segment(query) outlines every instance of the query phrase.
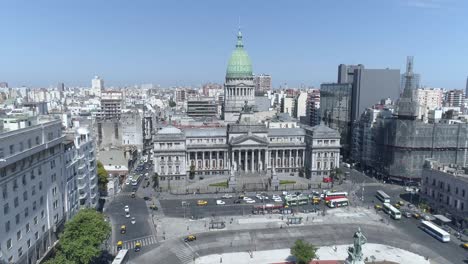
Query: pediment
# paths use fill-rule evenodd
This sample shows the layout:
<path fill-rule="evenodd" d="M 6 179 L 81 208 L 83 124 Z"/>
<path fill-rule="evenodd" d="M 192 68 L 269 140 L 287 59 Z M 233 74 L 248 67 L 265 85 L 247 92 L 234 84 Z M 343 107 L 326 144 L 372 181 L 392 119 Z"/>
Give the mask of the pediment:
<path fill-rule="evenodd" d="M 231 145 L 241 146 L 252 145 L 264 145 L 268 144 L 268 141 L 266 139 L 253 135 L 249 135 L 245 136 L 242 136 L 234 138 L 230 141 Z"/>

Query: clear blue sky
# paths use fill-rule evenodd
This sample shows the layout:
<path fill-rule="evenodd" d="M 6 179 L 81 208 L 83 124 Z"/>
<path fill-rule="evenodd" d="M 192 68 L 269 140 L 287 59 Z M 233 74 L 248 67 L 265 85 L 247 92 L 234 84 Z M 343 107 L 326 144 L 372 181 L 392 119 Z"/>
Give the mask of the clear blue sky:
<path fill-rule="evenodd" d="M 70 1 L 39 1 L 5 0 L 0 3 L 1 16 L 0 21 L 0 81 L 8 81 L 11 86 L 27 85 L 48 87 L 62 81 L 69 85 L 88 85 L 95 74 L 102 76 L 108 85 L 122 85 L 140 83 L 152 83 L 164 85 L 197 85 L 207 81 L 223 82 L 227 62 L 234 46 L 239 17 L 244 37 L 244 44 L 252 60 L 254 72 L 272 74 L 275 87 L 286 82 L 291 87 L 303 84 L 317 86 L 322 82 L 336 82 L 337 64 L 363 64 L 368 68 L 400 68 L 403 72 L 407 54 L 415 56 L 415 71 L 422 74 L 422 84 L 438 87 L 464 89 L 468 72 L 468 0 L 325 0 L 283 1 L 263 0 L 227 1 L 223 0 L 149 1 L 90 0 Z"/>

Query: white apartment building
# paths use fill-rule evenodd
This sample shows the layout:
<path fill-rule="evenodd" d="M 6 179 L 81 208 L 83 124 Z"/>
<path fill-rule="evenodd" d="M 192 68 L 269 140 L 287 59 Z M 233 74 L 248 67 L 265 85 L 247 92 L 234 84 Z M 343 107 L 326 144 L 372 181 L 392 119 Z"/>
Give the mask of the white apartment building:
<path fill-rule="evenodd" d="M 444 90 L 440 88 L 421 88 L 414 91 L 416 97 L 420 105 L 420 109 L 419 118 L 424 115 L 424 118 L 427 118 L 430 110 L 440 109 L 442 107 L 444 95 Z"/>
<path fill-rule="evenodd" d="M 307 107 L 308 93 L 306 92 L 300 92 L 300 93 L 296 98 L 294 108 L 294 117 L 298 119 L 298 121 L 301 117 L 305 117 L 307 113 Z"/>
<path fill-rule="evenodd" d="M 63 152 L 62 145 L 64 138 L 62 133 L 60 120 L 48 120 L 22 116 L 12 116 L 1 120 L 0 131 L 0 187 L 2 195 L 0 197 L 0 214 L 0 262 L 15 263 L 34 263 L 41 258 L 57 239 L 56 232 L 64 223 L 63 197 L 64 191 L 64 180 L 62 176 Z"/>
<path fill-rule="evenodd" d="M 92 78 L 92 85 L 90 93 L 95 96 L 100 97 L 101 95 L 101 93 L 104 89 L 104 80 L 99 77 L 100 76 L 95 76 L 93 80 Z"/>
<path fill-rule="evenodd" d="M 65 159 L 64 174 L 66 178 L 64 198 L 66 219 L 70 219 L 82 208 L 96 208 L 98 204 L 99 196 L 97 170 L 97 165 L 95 151 L 95 141 L 92 137 L 89 130 L 83 126 L 68 132 L 66 140 L 64 144 L 64 157 Z"/>
<path fill-rule="evenodd" d="M 281 103 L 281 112 L 283 113 L 287 113 L 291 116 L 293 116 L 294 111 L 295 107 L 295 99 L 292 97 L 283 97 Z"/>

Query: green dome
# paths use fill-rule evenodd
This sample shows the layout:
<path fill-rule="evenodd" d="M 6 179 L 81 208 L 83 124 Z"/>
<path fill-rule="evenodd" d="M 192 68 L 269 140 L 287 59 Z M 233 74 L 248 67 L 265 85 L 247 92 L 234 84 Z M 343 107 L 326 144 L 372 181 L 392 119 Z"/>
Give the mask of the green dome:
<path fill-rule="evenodd" d="M 251 77 L 253 76 L 252 71 L 252 65 L 249 57 L 246 51 L 243 49 L 242 36 L 241 32 L 239 30 L 238 34 L 237 39 L 236 49 L 233 51 L 229 61 L 226 73 L 226 78 L 240 78 Z"/>

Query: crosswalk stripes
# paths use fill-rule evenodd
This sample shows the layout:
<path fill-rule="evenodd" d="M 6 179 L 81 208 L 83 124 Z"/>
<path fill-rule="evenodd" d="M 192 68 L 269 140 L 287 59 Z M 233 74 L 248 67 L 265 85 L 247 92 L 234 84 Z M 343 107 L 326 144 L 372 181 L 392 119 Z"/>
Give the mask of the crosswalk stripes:
<path fill-rule="evenodd" d="M 150 236 L 148 236 L 140 238 L 124 241 L 123 240 L 123 244 L 122 249 L 134 249 L 137 242 L 140 242 L 142 247 L 158 243 L 156 237 L 153 235 Z M 117 246 L 113 246 L 113 252 L 117 252 Z"/>
<path fill-rule="evenodd" d="M 186 243 L 178 243 L 173 247 L 172 246 L 171 250 L 179 259 L 183 264 L 191 263 L 193 260 L 194 254 L 190 248 L 188 247 Z"/>

